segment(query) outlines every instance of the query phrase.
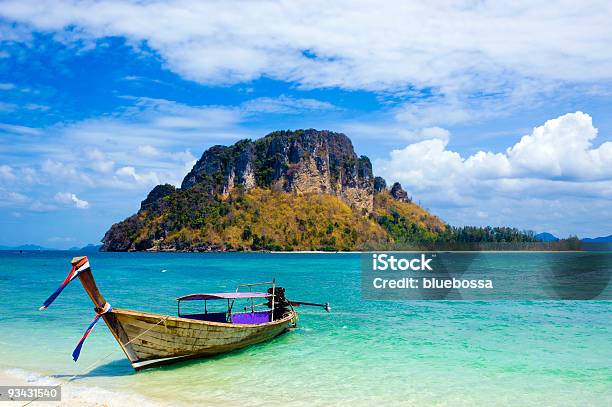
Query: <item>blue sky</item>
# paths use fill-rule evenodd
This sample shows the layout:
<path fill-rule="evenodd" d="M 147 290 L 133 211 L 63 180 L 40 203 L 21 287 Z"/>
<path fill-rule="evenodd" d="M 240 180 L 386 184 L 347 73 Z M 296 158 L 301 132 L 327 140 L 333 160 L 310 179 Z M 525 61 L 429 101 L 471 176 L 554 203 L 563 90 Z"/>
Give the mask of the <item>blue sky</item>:
<path fill-rule="evenodd" d="M 61 248 L 98 242 L 110 225 L 134 213 L 147 192 L 158 183 L 178 183 L 205 149 L 215 144 L 229 144 L 243 138 L 257 138 L 277 129 L 316 128 L 346 132 L 358 152 L 372 158 L 375 173 L 391 182 L 399 180 L 415 199 L 453 225 L 507 225 L 561 235 L 598 236 L 612 233 L 612 66 L 610 6 L 602 1 L 587 5 L 561 2 L 554 10 L 536 1 L 508 6 L 486 2 L 443 2 L 430 6 L 401 2 L 381 8 L 372 2 L 338 2 L 331 6 L 316 2 L 158 2 L 0 1 L 0 205 L 1 245 L 32 243 Z"/>

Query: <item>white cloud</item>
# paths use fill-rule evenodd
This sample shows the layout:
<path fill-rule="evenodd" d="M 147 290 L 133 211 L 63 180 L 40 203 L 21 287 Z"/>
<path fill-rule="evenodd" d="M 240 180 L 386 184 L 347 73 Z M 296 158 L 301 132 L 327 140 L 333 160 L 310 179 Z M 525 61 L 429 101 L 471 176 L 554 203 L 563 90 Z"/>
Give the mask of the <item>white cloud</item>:
<path fill-rule="evenodd" d="M 435 124 L 440 125 L 451 125 L 478 119 L 484 114 L 490 110 L 492 106 L 487 106 L 487 109 L 468 108 L 465 101 L 461 101 L 458 97 L 439 96 L 406 103 L 396 109 L 395 118 L 398 122 L 407 124 L 413 127 L 417 127 L 430 126 Z"/>
<path fill-rule="evenodd" d="M 479 211 L 488 214 L 487 221 L 534 228 L 536 212 L 546 216 L 542 210 L 543 202 L 556 203 L 556 211 L 575 223 L 574 216 L 584 216 L 583 211 L 577 208 L 598 207 L 600 203 L 612 199 L 612 142 L 605 142 L 598 146 L 593 145 L 597 135 L 590 116 L 581 112 L 574 112 L 552 119 L 537 127 L 528 135 L 502 153 L 481 151 L 464 158 L 457 152 L 447 149 L 448 141 L 439 138 L 426 140 L 410 144 L 403 149 L 393 150 L 388 158 L 374 161 L 375 172 L 386 177 L 388 181 L 399 181 L 412 194 L 416 196 L 449 221 L 458 221 L 464 223 L 468 220 L 486 219 L 476 213 Z M 591 213 L 590 217 L 607 216 L 604 210 L 597 213 Z"/>
<path fill-rule="evenodd" d="M 0 165 L 0 180 L 7 184 L 9 183 L 22 185 L 25 184 L 33 184 L 39 182 L 38 176 L 36 170 L 30 167 L 14 168 L 8 165 L 2 164 L 4 165 Z"/>
<path fill-rule="evenodd" d="M 0 180 L 7 181 L 12 181 L 16 179 L 16 177 L 13 171 L 12 167 L 11 167 L 7 165 L 0 165 Z"/>
<path fill-rule="evenodd" d="M 88 163 L 90 168 L 91 168 L 95 171 L 103 173 L 108 173 L 112 171 L 115 164 L 114 161 L 108 159 L 105 153 L 96 147 L 92 149 L 87 149 L 85 155 L 89 161 Z"/>
<path fill-rule="evenodd" d="M 40 135 L 41 133 L 40 129 L 25 126 L 5 124 L 6 123 L 0 123 L 0 130 L 10 133 L 21 135 L 26 135 L 33 136 Z M 0 106 L 0 110 L 2 110 L 1 108 Z"/>
<path fill-rule="evenodd" d="M 213 144 L 253 136 L 243 131 L 239 124 L 245 112 L 243 108 L 211 106 L 193 107 L 170 101 L 158 99 L 124 97 L 133 103 L 112 116 L 96 119 L 87 119 L 76 123 L 60 124 L 44 129 L 46 139 L 19 138 L 18 145 L 0 147 L 7 155 L 18 151 L 31 157 L 33 167 L 0 166 L 0 181 L 6 183 L 25 182 L 29 184 L 35 183 L 70 190 L 74 188 L 104 188 L 145 191 L 158 183 L 169 183 L 179 185 L 196 160 L 190 149 L 202 151 Z M 51 210 L 38 204 L 37 209 Z M 186 128 L 186 122 L 192 123 Z"/>
<path fill-rule="evenodd" d="M 67 205 L 73 206 L 78 209 L 85 209 L 89 207 L 89 202 L 78 198 L 74 193 L 66 192 L 59 192 L 54 196 L 55 201 L 62 204 Z"/>
<path fill-rule="evenodd" d="M 160 180 L 157 174 L 153 172 L 138 173 L 134 167 L 130 166 L 124 166 L 117 170 L 116 174 L 120 182 L 135 183 L 140 185 L 144 185 L 149 187 L 154 186 L 160 183 Z"/>
<path fill-rule="evenodd" d="M 39 201 L 35 201 L 30 204 L 28 209 L 34 212 L 47 212 L 54 211 L 58 209 L 57 206 L 47 203 Z"/>
<path fill-rule="evenodd" d="M 392 178 L 403 180 L 418 188 L 448 184 L 462 183 L 468 180 L 479 179 L 483 180 L 505 178 L 508 184 L 513 180 L 531 179 L 581 181 L 612 180 L 612 142 L 605 142 L 595 149 L 592 144 L 597 135 L 597 129 L 593 127 L 591 116 L 581 112 L 574 112 L 547 121 L 544 125 L 534 128 L 531 134 L 523 136 L 519 142 L 507 149 L 505 153 L 496 153 L 480 151 L 466 158 L 461 157 L 459 153 L 445 149 L 449 141 L 442 138 L 434 138 L 411 144 L 400 150 L 392 150 L 389 160 L 378 160 L 379 168 Z"/>
<path fill-rule="evenodd" d="M 14 206 L 22 204 L 28 202 L 30 198 L 20 193 L 12 191 L 8 191 L 4 189 L 0 189 L 0 206 Z"/>
<path fill-rule="evenodd" d="M 23 202 L 27 202 L 29 199 L 28 197 L 22 194 L 15 192 L 9 192 L 8 195 L 8 200 L 11 201 L 19 203 Z"/>
<path fill-rule="evenodd" d="M 56 183 L 61 182 L 71 182 L 84 183 L 87 185 L 94 185 L 93 179 L 88 175 L 84 173 L 82 169 L 77 169 L 76 164 L 70 163 L 65 163 L 48 159 L 46 159 L 41 165 L 42 172 L 49 176 L 48 181 Z"/>
<path fill-rule="evenodd" d="M 381 143 L 395 144 L 399 141 L 404 142 L 408 141 L 412 142 L 433 139 L 448 140 L 450 136 L 449 130 L 438 126 L 426 127 L 412 127 L 406 123 L 402 123 L 388 117 L 381 118 L 364 116 L 356 120 L 341 122 L 330 123 L 328 127 L 336 129 L 348 135 L 353 141 L 362 140 L 377 140 Z"/>
<path fill-rule="evenodd" d="M 264 1 L 240 2 L 119 2 L 31 1 L 4 1 L 0 14 L 7 19 L 24 23 L 40 31 L 55 32 L 57 39 L 74 44 L 95 46 L 95 39 L 112 36 L 123 36 L 137 48 L 144 42 L 162 57 L 167 67 L 187 78 L 208 84 L 223 84 L 250 81 L 263 76 L 297 83 L 305 87 L 335 87 L 395 92 L 402 88 L 437 89 L 440 94 L 457 96 L 484 90 L 510 95 L 535 88 L 532 81 L 544 86 L 559 82 L 609 81 L 612 77 L 612 52 L 610 48 L 612 4 L 602 1 L 566 2 L 552 10 L 548 1 L 534 1 L 517 5 L 512 3 L 459 1 L 435 2 L 386 2 L 384 6 L 372 1 L 347 0 L 334 2 L 310 1 L 274 2 Z M 465 120 L 466 110 L 460 107 L 451 111 L 448 121 Z M 15 37 L 27 39 L 22 26 L 12 28 Z M 440 110 L 432 105 L 429 117 Z M 403 114 L 409 118 L 415 114 L 409 110 Z M 425 127 L 435 123 L 422 123 Z"/>
<path fill-rule="evenodd" d="M 0 91 L 7 90 L 11 90 L 16 87 L 15 86 L 15 85 L 11 83 L 0 83 Z"/>
<path fill-rule="evenodd" d="M 435 126 L 433 127 L 427 127 L 416 130 L 407 130 L 399 134 L 406 140 L 414 141 L 419 140 L 440 139 L 438 140 L 448 141 L 450 137 L 450 132 L 446 129 L 439 127 Z"/>
<path fill-rule="evenodd" d="M 242 104 L 242 108 L 248 112 L 253 113 L 266 113 L 289 114 L 298 114 L 310 110 L 336 110 L 339 108 L 328 102 L 320 101 L 316 99 L 302 98 L 294 98 L 283 95 L 279 95 L 281 96 L 273 98 L 269 97 L 263 97 L 252 99 Z"/>
<path fill-rule="evenodd" d="M 28 103 L 24 105 L 24 107 L 25 109 L 30 110 L 47 111 L 51 109 L 51 107 L 50 106 L 33 103 Z"/>
<path fill-rule="evenodd" d="M 228 107 L 211 105 L 199 106 L 192 106 L 179 103 L 170 100 L 141 97 L 125 97 L 125 99 L 134 101 L 134 107 L 127 110 L 124 116 L 134 115 L 142 120 L 146 120 L 150 121 L 150 125 L 162 131 L 200 131 L 204 129 L 211 129 L 227 127 L 240 122 L 242 114 L 239 110 L 233 107 Z"/>
<path fill-rule="evenodd" d="M 25 167 L 20 169 L 20 180 L 21 180 L 29 184 L 35 183 L 39 182 L 37 171 L 34 169 L 29 167 Z"/>
<path fill-rule="evenodd" d="M 142 146 L 138 146 L 138 153 L 146 157 L 155 157 L 160 155 L 161 153 L 158 149 L 150 145 L 146 145 Z"/>
<path fill-rule="evenodd" d="M 591 118 L 588 114 L 577 112 L 548 121 L 542 126 L 535 128 L 532 134 L 524 136 L 517 144 L 507 150 L 507 155 L 516 173 L 552 178 L 591 179 L 603 178 L 608 179 L 612 177 L 612 142 L 606 142 L 596 149 L 592 148 L 592 141 L 597 137 L 597 129 L 593 127 Z"/>
<path fill-rule="evenodd" d="M 146 145 L 165 151 L 180 146 L 196 145 L 213 137 L 218 141 L 239 137 L 242 131 L 237 127 L 243 118 L 243 113 L 240 109 L 232 107 L 206 106 L 190 106 L 167 100 L 159 99 L 124 97 L 133 104 L 111 117 L 84 120 L 67 126 L 61 126 L 54 129 L 66 143 L 73 142 L 77 145 L 84 145 L 104 151 L 112 150 L 132 152 Z"/>
<path fill-rule="evenodd" d="M 0 188 L 0 207 L 14 207 L 36 212 L 47 212 L 57 210 L 56 206 L 52 204 L 33 199 L 31 197 L 21 193 L 20 192 L 10 191 Z M 20 217 L 22 216 L 20 212 L 15 211 L 10 214 L 15 217 Z"/>
<path fill-rule="evenodd" d="M 191 168 L 194 164 L 195 166 L 196 159 L 189 149 L 184 151 L 173 152 L 167 153 L 169 159 L 175 161 L 183 163 Z"/>

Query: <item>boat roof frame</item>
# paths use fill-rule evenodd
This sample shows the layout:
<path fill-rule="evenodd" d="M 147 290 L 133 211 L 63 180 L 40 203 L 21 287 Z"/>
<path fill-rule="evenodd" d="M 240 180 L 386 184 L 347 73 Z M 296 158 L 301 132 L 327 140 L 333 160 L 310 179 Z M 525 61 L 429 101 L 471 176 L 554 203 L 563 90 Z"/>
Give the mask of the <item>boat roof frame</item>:
<path fill-rule="evenodd" d="M 226 299 L 233 300 L 238 299 L 261 298 L 268 298 L 274 295 L 264 292 L 226 292 L 224 293 L 201 293 L 191 294 L 179 297 L 175 300 L 179 301 L 216 300 Z"/>
<path fill-rule="evenodd" d="M 207 301 L 212 300 L 219 300 L 223 299 L 227 300 L 228 309 L 227 314 L 231 316 L 234 303 L 237 299 L 251 299 L 251 308 L 252 312 L 255 312 L 254 298 L 271 298 L 271 321 L 274 321 L 275 298 L 276 283 L 274 277 L 271 282 L 245 283 L 237 285 L 235 292 L 216 293 L 208 294 L 191 294 L 183 296 L 177 298 L 177 312 L 179 317 L 181 316 L 180 311 L 180 307 L 181 301 L 194 301 L 199 300 L 204 301 L 204 310 L 206 315 L 208 312 L 207 305 Z M 253 292 L 252 288 L 256 286 L 261 286 L 263 285 L 271 285 L 271 293 L 265 292 Z M 240 292 L 240 287 L 246 287 L 250 290 L 247 292 Z"/>

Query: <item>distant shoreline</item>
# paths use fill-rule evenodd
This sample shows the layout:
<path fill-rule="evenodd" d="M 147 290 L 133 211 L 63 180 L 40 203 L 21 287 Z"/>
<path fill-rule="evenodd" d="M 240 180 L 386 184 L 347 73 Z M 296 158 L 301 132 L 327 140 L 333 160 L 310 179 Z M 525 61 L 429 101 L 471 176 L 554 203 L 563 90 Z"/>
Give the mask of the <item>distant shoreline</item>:
<path fill-rule="evenodd" d="M 54 252 L 65 252 L 85 254 L 112 253 L 191 253 L 208 254 L 231 253 L 256 254 L 292 254 L 296 255 L 305 254 L 358 254 L 379 252 L 392 253 L 409 253 L 413 252 L 424 253 L 432 252 L 465 253 L 557 253 L 586 253 L 595 251 L 602 252 L 612 251 L 612 245 L 604 250 L 583 250 L 579 249 L 573 250 L 531 250 L 527 249 L 521 250 L 433 250 L 426 249 L 422 250 L 417 249 L 399 250 L 378 250 L 356 251 L 318 251 L 314 250 L 310 251 L 268 251 L 264 250 L 258 251 L 225 251 L 221 250 L 215 251 L 178 251 L 174 250 L 162 251 L 86 251 L 66 249 L 23 250 L 0 249 L 0 253 L 31 253 Z"/>

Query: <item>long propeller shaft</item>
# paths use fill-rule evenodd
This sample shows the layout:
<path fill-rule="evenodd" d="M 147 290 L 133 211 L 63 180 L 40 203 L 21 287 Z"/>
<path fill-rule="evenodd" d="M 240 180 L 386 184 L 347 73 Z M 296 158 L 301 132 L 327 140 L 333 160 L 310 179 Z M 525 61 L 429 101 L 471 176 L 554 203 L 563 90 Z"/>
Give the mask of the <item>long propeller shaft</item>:
<path fill-rule="evenodd" d="M 331 308 L 329 304 L 330 303 L 322 303 L 324 304 L 318 303 L 307 302 L 297 301 L 289 301 L 290 306 L 299 306 L 303 305 L 308 306 L 315 306 L 323 308 L 328 312 L 330 312 Z"/>

